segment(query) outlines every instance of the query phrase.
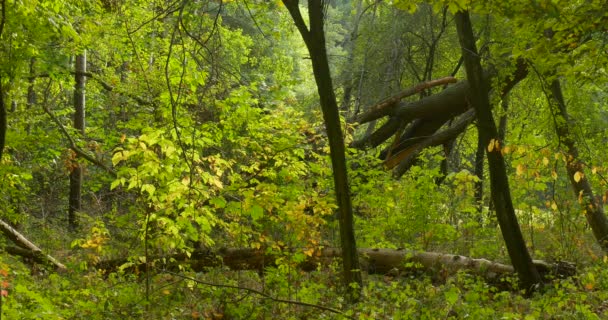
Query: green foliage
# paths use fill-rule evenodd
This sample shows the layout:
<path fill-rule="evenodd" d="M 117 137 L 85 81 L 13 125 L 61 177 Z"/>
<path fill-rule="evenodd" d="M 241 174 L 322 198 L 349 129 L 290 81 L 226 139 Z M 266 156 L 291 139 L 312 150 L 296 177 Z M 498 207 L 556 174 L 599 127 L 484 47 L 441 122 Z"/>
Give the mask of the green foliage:
<path fill-rule="evenodd" d="M 300 263 L 316 257 L 322 248 L 339 246 L 331 166 L 308 53 L 281 1 L 227 1 L 156 3 L 129 0 L 86 2 L 36 1 L 7 2 L 5 27 L 0 44 L 0 79 L 10 113 L 7 146 L 0 167 L 0 217 L 68 266 L 67 273 L 55 273 L 28 262 L 27 266 L 6 253 L 0 256 L 1 314 L 10 319 L 220 319 L 344 319 L 339 313 L 278 300 L 290 300 L 333 308 L 357 319 L 544 319 L 597 319 L 607 317 L 608 268 L 589 231 L 577 197 L 572 195 L 559 142 L 545 95 L 547 73 L 561 78 L 575 124 L 575 141 L 584 142 L 580 157 L 598 198 L 606 202 L 608 167 L 605 162 L 607 113 L 605 36 L 606 10 L 601 1 L 580 2 L 548 1 L 529 2 L 413 1 L 334 1 L 327 9 L 326 29 L 332 74 L 345 119 L 386 97 L 418 83 L 452 73 L 460 55 L 451 14 L 464 9 L 471 10 L 484 62 L 498 69 L 496 89 L 513 73 L 513 59 L 522 57 L 530 64 L 530 76 L 509 94 L 509 110 L 494 115 L 507 117 L 507 135 L 500 148 L 507 161 L 512 193 L 522 231 L 535 258 L 577 261 L 582 267 L 575 278 L 553 281 L 529 299 L 493 286 L 467 274 L 446 277 L 442 274 L 368 275 L 360 304 L 348 305 L 342 297 L 338 260 L 328 265 L 315 260 L 312 273 L 299 270 Z M 348 150 L 349 179 L 356 216 L 357 244 L 361 247 L 403 248 L 455 253 L 509 263 L 489 202 L 488 178 L 473 175 L 477 138 L 473 125 L 455 143 L 445 176 L 439 167 L 444 155 L 439 147 L 428 149 L 401 180 L 393 179 L 378 158 L 377 150 Z M 199 272 L 188 261 L 177 261 L 173 271 L 156 268 L 171 254 L 215 250 L 224 247 L 249 247 L 277 257 L 260 272 L 228 270 L 219 266 Z M 86 49 L 88 54 L 87 103 L 87 131 L 83 135 L 71 129 L 72 57 Z M 65 230 L 68 176 L 78 162 L 86 168 L 80 230 Z M 42 109 L 46 107 L 66 129 L 77 147 L 116 172 L 116 178 L 76 154 L 64 134 Z M 96 263 L 115 258 L 128 259 L 115 273 L 95 269 Z M 366 126 L 343 125 L 347 144 L 365 134 Z M 485 182 L 481 207 L 474 195 L 476 182 Z M 442 89 L 438 87 L 407 99 L 413 101 Z M 148 275 L 137 265 L 148 261 Z M 502 97 L 494 93 L 496 105 Z"/>

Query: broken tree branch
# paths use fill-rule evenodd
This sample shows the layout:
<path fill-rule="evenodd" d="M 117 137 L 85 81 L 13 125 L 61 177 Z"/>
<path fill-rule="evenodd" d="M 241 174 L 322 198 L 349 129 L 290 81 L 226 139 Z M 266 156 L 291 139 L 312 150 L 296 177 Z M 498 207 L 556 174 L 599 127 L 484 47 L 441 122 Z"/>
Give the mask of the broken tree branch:
<path fill-rule="evenodd" d="M 412 147 L 402 151 L 391 158 L 386 160 L 385 164 L 388 168 L 392 168 L 398 164 L 399 164 L 393 173 L 395 177 L 401 177 L 411 166 L 419 153 L 424 149 L 431 146 L 435 146 L 446 142 L 462 133 L 475 118 L 475 114 L 474 109 L 471 109 L 466 112 L 450 127 L 423 140 L 422 142 L 418 143 Z"/>
<path fill-rule="evenodd" d="M 391 97 L 390 97 L 371 107 L 365 112 L 352 118 L 349 122 L 362 124 L 382 117 L 384 116 L 393 114 L 398 102 L 406 97 L 411 96 L 433 87 L 457 82 L 456 78 L 450 77 L 452 76 L 421 83 L 413 87 L 407 89 Z"/>
<path fill-rule="evenodd" d="M 21 248 L 9 247 L 7 248 L 7 252 L 18 255 L 34 259 L 35 261 L 51 265 L 60 270 L 67 270 L 66 267 L 50 255 L 45 255 L 40 248 L 39 248 L 6 222 L 0 219 L 0 231 L 8 238 Z"/>

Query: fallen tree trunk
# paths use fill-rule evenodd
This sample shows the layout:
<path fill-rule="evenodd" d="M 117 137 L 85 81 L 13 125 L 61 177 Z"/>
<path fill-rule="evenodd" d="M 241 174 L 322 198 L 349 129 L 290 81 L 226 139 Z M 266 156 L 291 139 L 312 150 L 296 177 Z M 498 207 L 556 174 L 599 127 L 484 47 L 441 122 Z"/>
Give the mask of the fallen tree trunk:
<path fill-rule="evenodd" d="M 450 276 L 461 270 L 481 277 L 492 283 L 499 283 L 503 277 L 513 275 L 514 271 L 512 266 L 484 259 L 478 259 L 457 255 L 432 252 L 423 252 L 401 249 L 382 249 L 360 248 L 358 252 L 361 269 L 369 274 L 383 274 L 387 275 L 410 274 L 416 271 L 424 271 L 433 275 Z M 198 250 L 192 253 L 189 257 L 184 253 L 167 256 L 159 256 L 152 258 L 150 264 L 160 268 L 176 269 L 178 265 L 188 264 L 194 271 L 203 272 L 208 268 L 221 267 L 227 267 L 233 270 L 256 270 L 262 273 L 265 268 L 276 266 L 277 255 L 265 253 L 261 250 L 242 248 L 228 248 L 215 252 L 207 250 Z M 340 249 L 334 248 L 325 248 L 316 253 L 298 266 L 305 271 L 313 271 L 320 265 L 329 265 L 334 259 L 342 257 Z M 558 277 L 570 277 L 576 273 L 575 267 L 569 263 L 551 263 L 539 260 L 534 260 L 534 264 L 545 279 L 550 275 Z M 123 258 L 98 262 L 94 267 L 110 272 L 131 269 L 145 270 L 143 262 L 132 263 Z M 160 262 L 172 260 L 177 262 L 172 264 Z"/>
<path fill-rule="evenodd" d="M 39 263 L 50 265 L 59 270 L 66 270 L 66 267 L 50 255 L 45 255 L 40 248 L 39 248 L 6 222 L 0 219 L 0 230 L 4 235 L 20 247 L 7 247 L 6 249 L 8 253 L 30 258 Z"/>
<path fill-rule="evenodd" d="M 429 83 L 423 83 L 385 100 L 373 106 L 369 107 L 367 111 L 349 120 L 351 122 L 364 123 L 388 116 L 388 121 L 373 133 L 365 136 L 353 142 L 350 147 L 359 148 L 365 148 L 376 147 L 388 140 L 391 136 L 400 135 L 395 142 L 380 154 L 381 159 L 387 161 L 390 155 L 395 155 L 405 150 L 409 156 L 409 151 L 416 149 L 412 156 L 416 156 L 425 147 L 415 148 L 416 144 L 434 135 L 442 127 L 452 119 L 467 112 L 471 107 L 467 98 L 469 91 L 469 84 L 467 80 L 462 80 L 446 88 L 440 92 L 413 102 L 398 102 L 409 93 L 414 92 L 420 87 L 440 84 L 453 83 L 453 79 L 449 77 L 443 79 L 435 80 Z M 521 58 L 515 62 L 515 69 L 510 78 L 506 79 L 497 94 L 503 96 L 507 93 L 520 81 L 526 77 L 528 73 L 526 64 Z M 399 168 L 395 170 L 394 175 L 398 177 L 402 175 L 412 163 L 410 157 L 402 157 L 401 166 L 396 163 L 397 158 L 391 160 L 391 166 Z M 495 69 L 490 68 L 484 74 L 484 78 L 488 83 L 497 73 Z M 463 131 L 452 133 L 455 137 Z M 444 136 L 436 140 L 445 140 Z M 486 90 L 492 90 L 489 86 Z"/>

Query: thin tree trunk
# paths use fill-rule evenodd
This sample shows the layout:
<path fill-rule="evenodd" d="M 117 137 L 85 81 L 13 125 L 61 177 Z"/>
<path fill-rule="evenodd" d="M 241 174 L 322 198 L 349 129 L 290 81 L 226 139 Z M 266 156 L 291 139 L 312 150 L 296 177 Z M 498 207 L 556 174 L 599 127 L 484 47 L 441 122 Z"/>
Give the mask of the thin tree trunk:
<path fill-rule="evenodd" d="M 506 135 L 508 116 L 507 118 L 508 104 L 508 95 L 504 95 L 501 103 L 502 109 L 503 114 L 500 117 L 499 122 L 498 133 L 499 141 L 504 145 L 502 146 L 506 145 Z M 494 204 L 492 200 L 490 199 L 488 206 L 490 214 L 494 211 Z"/>
<path fill-rule="evenodd" d="M 304 40 L 310 54 L 325 124 L 329 142 L 336 196 L 338 204 L 340 232 L 343 264 L 343 274 L 348 300 L 353 302 L 358 300 L 362 283 L 354 233 L 354 227 L 352 207 L 347 176 L 347 171 L 345 155 L 345 149 L 338 108 L 331 78 L 326 49 L 324 30 L 324 12 L 326 1 L 320 0 L 308 0 L 308 6 L 310 31 L 306 26 L 300 12 L 297 0 L 283 0 Z"/>
<path fill-rule="evenodd" d="M 29 67 L 30 77 L 28 81 L 27 96 L 27 102 L 26 106 L 29 112 L 35 104 L 37 99 L 34 84 L 35 86 L 35 67 L 36 59 L 31 57 Z M 31 124 L 28 122 L 26 126 L 26 131 L 29 136 L 31 129 Z"/>
<path fill-rule="evenodd" d="M 579 157 L 578 149 L 569 128 L 573 124 L 568 114 L 559 79 L 556 79 L 551 82 L 550 89 L 554 103 L 550 103 L 554 106 L 553 111 L 556 119 L 555 121 L 556 131 L 560 142 L 565 146 L 566 160 L 566 170 L 574 192 L 582 206 L 586 217 L 596 239 L 604 251 L 608 253 L 608 222 L 601 201 L 595 197 L 590 183 L 584 174 L 584 166 Z"/>
<path fill-rule="evenodd" d="M 353 18 L 353 29 L 348 40 L 347 46 L 345 48 L 348 53 L 348 66 L 352 66 L 354 63 L 354 55 L 355 41 L 358 37 L 358 32 L 359 24 L 361 19 L 362 7 L 363 0 L 359 0 L 357 3 L 357 7 L 354 20 Z M 348 114 L 354 83 L 354 69 L 350 68 L 347 68 L 345 79 L 344 90 L 343 97 L 340 109 Z"/>
<path fill-rule="evenodd" d="M 497 219 L 513 265 L 523 287 L 528 292 L 532 292 L 541 281 L 540 276 L 532 261 L 521 232 L 513 207 L 505 164 L 499 145 L 493 144 L 498 138 L 497 129 L 492 116 L 488 94 L 489 83 L 483 80 L 483 72 L 474 38 L 469 13 L 460 11 L 456 14 L 455 19 L 465 67 L 470 88 L 468 96 L 468 100 L 474 108 L 477 116 L 477 124 L 481 142 L 488 147 L 492 141 L 494 148 L 488 148 L 487 155 L 490 173 L 491 192 L 496 208 Z"/>
<path fill-rule="evenodd" d="M 1 163 L 4 148 L 7 129 L 7 113 L 4 96 L 4 89 L 1 82 L 2 80 L 0 76 L 0 161 Z"/>
<path fill-rule="evenodd" d="M 484 157 L 486 146 L 482 140 L 480 135 L 478 135 L 478 139 L 477 148 L 475 156 L 475 174 L 479 180 L 475 182 L 475 186 L 474 195 L 477 207 L 478 212 L 481 213 L 483 208 L 483 191 L 484 169 L 484 163 L 485 157 Z"/>
<path fill-rule="evenodd" d="M 507 124 L 508 118 L 507 113 L 509 105 L 509 99 L 508 95 L 507 95 L 503 97 L 501 104 L 502 109 L 502 113 L 499 120 L 498 134 L 499 138 L 500 141 L 504 142 L 506 138 Z"/>
<path fill-rule="evenodd" d="M 4 90 L 2 86 L 2 76 L 0 73 L 0 161 L 1 163 L 4 148 L 7 128 L 7 112 L 5 103 Z M 1 0 L 0 5 L 1 5 L 0 14 L 0 38 L 1 40 L 6 19 L 6 0 Z"/>
<path fill-rule="evenodd" d="M 75 71 L 74 105 L 74 128 L 78 130 L 83 136 L 85 131 L 85 104 L 86 62 L 86 51 L 84 53 L 76 56 Z M 78 223 L 76 213 L 81 210 L 81 193 L 83 174 L 83 167 L 75 160 L 70 177 L 70 184 L 68 221 L 70 228 L 75 229 Z"/>

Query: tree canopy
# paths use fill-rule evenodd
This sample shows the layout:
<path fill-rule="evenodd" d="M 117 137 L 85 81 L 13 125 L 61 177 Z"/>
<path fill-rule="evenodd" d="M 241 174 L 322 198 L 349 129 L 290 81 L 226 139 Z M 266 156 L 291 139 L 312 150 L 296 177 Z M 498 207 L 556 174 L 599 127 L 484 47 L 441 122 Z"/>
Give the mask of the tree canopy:
<path fill-rule="evenodd" d="M 346 318 L 358 319 L 559 318 L 602 318 L 608 313 L 608 221 L 604 207 L 608 199 L 607 127 L 608 123 L 608 5 L 603 1 L 504 1 L 236 0 L 166 1 L 112 0 L 88 1 L 0 0 L 0 227 L 0 314 L 12 319 L 191 318 L 195 319 Z"/>

